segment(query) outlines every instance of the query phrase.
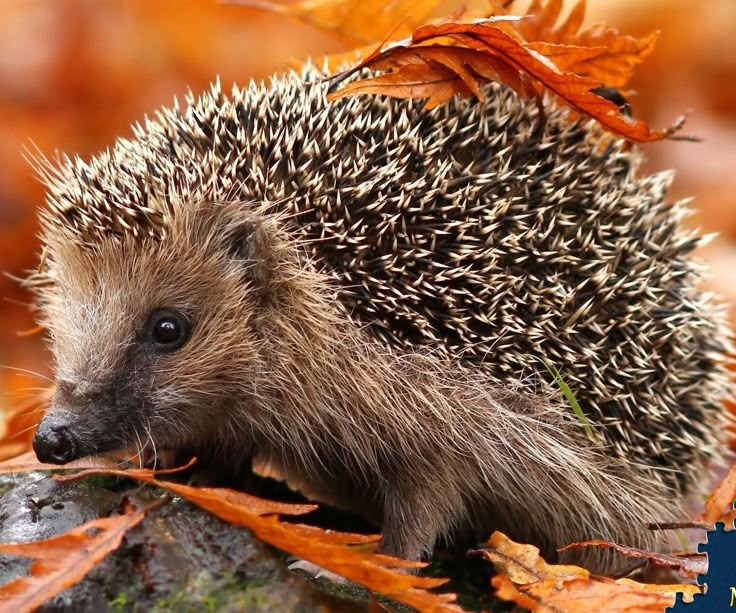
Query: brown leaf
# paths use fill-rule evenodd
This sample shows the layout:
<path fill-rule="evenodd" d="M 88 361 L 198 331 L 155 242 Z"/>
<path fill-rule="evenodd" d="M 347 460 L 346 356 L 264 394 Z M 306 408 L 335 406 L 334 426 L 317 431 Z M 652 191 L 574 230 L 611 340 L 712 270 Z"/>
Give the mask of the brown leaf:
<path fill-rule="evenodd" d="M 368 535 L 352 533 L 348 533 L 331 530 L 325 530 L 321 528 L 304 524 L 291 524 L 294 532 L 306 537 L 312 537 L 319 538 L 321 541 L 335 544 L 352 545 L 374 543 L 380 539 L 380 535 Z M 424 564 L 416 562 L 407 562 L 405 563 L 410 566 L 423 567 Z M 388 560 L 394 560 L 392 557 Z"/>
<path fill-rule="evenodd" d="M 700 590 L 695 585 L 648 585 L 625 579 L 614 580 L 601 577 L 592 577 L 586 569 L 570 565 L 551 565 L 542 559 L 536 547 L 515 543 L 499 532 L 495 532 L 489 541 L 489 548 L 479 553 L 495 564 L 498 574 L 491 581 L 497 592 L 497 596 L 533 611 L 545 613 L 576 612 L 660 612 L 674 603 L 676 592 L 683 592 L 687 602 Z"/>
<path fill-rule="evenodd" d="M 580 0 L 573 8 L 563 23 L 556 25 L 562 12 L 563 0 L 533 0 L 523 19 L 513 23 L 514 28 L 529 47 L 542 51 L 544 44 L 569 45 L 584 47 L 597 47 L 602 51 L 595 56 L 568 65 L 567 69 L 579 75 L 600 81 L 609 87 L 623 87 L 628 83 L 635 67 L 643 61 L 653 50 L 658 36 L 658 31 L 640 38 L 620 34 L 616 29 L 603 25 L 595 25 L 584 31 L 579 31 L 585 19 L 586 7 L 586 0 Z M 493 14 L 508 14 L 514 12 L 513 3 L 504 8 L 500 0 L 491 0 Z"/>
<path fill-rule="evenodd" d="M 82 468 L 86 469 L 91 468 L 95 468 L 102 469 L 111 467 L 115 465 L 112 460 L 101 457 L 86 457 L 64 465 L 50 464 L 40 463 L 32 450 L 27 452 L 0 463 L 0 474 L 8 474 L 35 471 L 43 471 Z"/>
<path fill-rule="evenodd" d="M 525 584 L 547 579 L 555 579 L 559 581 L 577 578 L 586 579 L 590 577 L 590 572 L 583 568 L 572 565 L 549 565 L 540 555 L 539 548 L 529 545 L 516 543 L 500 532 L 496 531 L 492 535 L 488 542 L 489 548 L 481 551 L 482 556 L 494 563 L 497 569 L 507 575 L 515 584 Z"/>
<path fill-rule="evenodd" d="M 261 9 L 295 19 L 328 31 L 333 31 L 348 37 L 357 42 L 372 43 L 383 40 L 388 36 L 399 37 L 408 35 L 418 26 L 426 22 L 440 2 L 436 0 L 384 0 L 367 2 L 363 0 L 306 0 L 289 4 L 280 4 L 262 0 L 226 0 L 231 4 L 235 4 L 245 7 Z"/>
<path fill-rule="evenodd" d="M 30 576 L 18 578 L 0 588 L 0 597 L 5 611 L 30 611 L 79 581 L 111 552 L 119 546 L 126 531 L 138 524 L 149 510 L 160 505 L 165 501 L 159 501 L 139 511 L 129 507 L 123 515 L 92 520 L 61 535 L 42 541 L 13 544 L 0 544 L 0 552 L 11 555 L 34 558 L 30 568 Z"/>
<path fill-rule="evenodd" d="M 573 543 L 558 550 L 564 551 L 589 547 L 595 547 L 613 550 L 629 558 L 645 559 L 653 565 L 669 567 L 677 571 L 682 578 L 695 579 L 698 575 L 707 573 L 707 559 L 705 555 L 695 553 L 684 556 L 675 556 L 652 552 L 622 545 L 606 540 L 592 540 Z"/>
<path fill-rule="evenodd" d="M 354 582 L 423 611 L 431 611 L 460 613 L 463 609 L 451 603 L 455 600 L 455 594 L 435 594 L 426 590 L 444 584 L 446 580 L 412 575 L 394 569 L 419 566 L 414 562 L 407 562 L 374 553 L 374 536 L 342 534 L 315 527 L 283 523 L 270 513 L 302 513 L 311 510 L 312 505 L 294 505 L 263 500 L 249 495 L 217 488 L 199 488 L 156 479 L 152 470 L 136 469 L 127 471 L 106 469 L 92 470 L 56 478 L 61 481 L 75 480 L 91 475 L 103 474 L 127 477 L 155 485 L 175 493 L 206 509 L 232 524 L 248 528 L 259 538 L 270 544 Z M 360 543 L 358 547 L 346 545 L 349 543 Z"/>
<path fill-rule="evenodd" d="M 181 469 L 172 469 L 165 471 L 157 471 L 142 468 L 120 469 L 103 467 L 84 470 L 74 474 L 57 476 L 56 480 L 62 482 L 76 481 L 91 475 L 109 475 L 132 479 L 164 488 L 210 511 L 231 523 L 238 525 L 241 514 L 250 515 L 260 515 L 276 513 L 294 515 L 304 514 L 315 510 L 316 504 L 295 504 L 266 500 L 253 495 L 225 488 L 196 487 L 174 482 L 158 480 L 155 475 L 170 472 L 175 472 Z M 191 466 L 193 461 L 183 468 Z"/>
<path fill-rule="evenodd" d="M 663 139 L 677 131 L 684 122 L 684 117 L 667 130 L 653 131 L 646 124 L 623 115 L 616 104 L 591 92 L 600 82 L 580 75 L 561 71 L 553 61 L 552 57 L 564 58 L 564 66 L 590 60 L 601 55 L 600 49 L 553 45 L 536 46 L 551 54 L 551 58 L 499 28 L 496 21 L 487 20 L 481 23 L 447 23 L 423 26 L 416 30 L 411 39 L 404 40 L 377 51 L 353 69 L 348 74 L 365 67 L 377 70 L 392 70 L 386 74 L 352 82 L 330 95 L 331 99 L 362 93 L 378 93 L 401 98 L 427 98 L 430 109 L 456 93 L 466 97 L 472 93 L 484 100 L 481 85 L 489 81 L 501 81 L 526 97 L 539 97 L 545 89 L 555 94 L 572 108 L 597 120 L 605 129 L 633 141 L 644 142 Z"/>
<path fill-rule="evenodd" d="M 596 26 L 577 37 L 576 45 L 587 47 L 596 47 L 603 48 L 604 52 L 594 57 L 570 65 L 569 69 L 579 75 L 600 81 L 609 87 L 625 87 L 630 80 L 636 67 L 653 51 L 659 36 L 659 32 L 655 32 L 641 38 L 621 36 L 614 30 L 601 26 Z"/>
<path fill-rule="evenodd" d="M 728 525 L 733 526 L 733 520 L 734 502 L 736 499 L 736 465 L 734 465 L 706 501 L 704 512 L 699 516 L 699 520 L 709 524 L 713 524 L 718 521 L 722 521 Z"/>
<path fill-rule="evenodd" d="M 648 585 L 625 579 L 609 582 L 580 578 L 567 580 L 561 585 L 552 579 L 525 585 L 514 584 L 507 575 L 498 575 L 492 579 L 492 585 L 497 588 L 497 595 L 501 598 L 512 601 L 534 612 L 543 613 L 589 613 L 593 610 L 597 613 L 660 613 L 674 604 L 677 592 L 682 592 L 684 601 L 691 602 L 693 595 L 699 593 L 697 586 L 689 585 Z"/>
<path fill-rule="evenodd" d="M 356 81 L 349 84 L 340 91 L 329 95 L 330 99 L 337 99 L 346 95 L 361 94 L 381 94 L 404 99 L 427 99 L 426 106 L 432 108 L 448 100 L 458 93 L 467 98 L 471 91 L 459 76 L 450 69 L 440 63 L 428 58 L 425 64 L 419 64 L 407 63 L 398 70 L 394 72 Z"/>

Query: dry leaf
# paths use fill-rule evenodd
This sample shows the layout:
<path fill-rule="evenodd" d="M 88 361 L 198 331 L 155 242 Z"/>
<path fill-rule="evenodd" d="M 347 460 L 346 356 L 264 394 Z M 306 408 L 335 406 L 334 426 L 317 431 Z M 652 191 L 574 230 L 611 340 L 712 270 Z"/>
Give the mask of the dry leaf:
<path fill-rule="evenodd" d="M 497 597 L 511 601 L 532 611 L 543 613 L 578 612 L 588 613 L 625 612 L 659 612 L 674 604 L 676 593 L 682 592 L 686 601 L 690 601 L 694 593 L 699 593 L 698 587 L 691 585 L 648 585 L 625 579 L 614 580 L 601 577 L 592 577 L 586 569 L 570 565 L 556 565 L 545 563 L 536 547 L 515 543 L 499 532 L 495 532 L 489 541 L 489 548 L 479 553 L 494 563 L 499 574 L 492 579 L 492 584 L 497 590 Z"/>
<path fill-rule="evenodd" d="M 435 594 L 426 590 L 446 583 L 445 579 L 428 578 L 405 573 L 394 568 L 416 567 L 420 564 L 391 558 L 374 553 L 375 546 L 371 543 L 376 537 L 336 533 L 309 526 L 297 526 L 281 522 L 274 515 L 262 516 L 266 513 L 305 512 L 311 509 L 311 505 L 293 505 L 262 500 L 249 495 L 217 488 L 199 488 L 156 479 L 152 471 L 143 469 L 123 470 L 85 470 L 83 472 L 56 478 L 60 481 L 72 481 L 91 475 L 105 474 L 131 478 L 161 487 L 179 495 L 204 508 L 232 524 L 248 528 L 261 540 L 372 590 L 424 611 L 431 611 L 460 613 L 462 609 L 453 603 L 455 594 Z M 360 543 L 361 547 L 350 547 L 346 543 Z"/>
<path fill-rule="evenodd" d="M 97 457 L 93 456 L 79 459 L 64 465 L 50 464 L 40 463 L 33 451 L 28 451 L 10 459 L 0 462 L 0 474 L 6 474 L 19 473 L 33 471 L 42 471 L 72 469 L 80 468 L 84 469 L 95 468 L 101 469 L 113 467 L 115 464 L 112 460 L 101 457 Z"/>
<path fill-rule="evenodd" d="M 85 470 L 69 475 L 57 476 L 56 480 L 60 482 L 77 481 L 91 475 L 107 475 L 128 478 L 162 487 L 210 511 L 233 524 L 237 524 L 241 514 L 258 515 L 278 513 L 282 514 L 297 515 L 309 513 L 317 507 L 312 504 L 295 504 L 266 500 L 253 495 L 225 488 L 196 487 L 174 482 L 157 480 L 155 475 L 176 472 L 190 467 L 194 461 L 183 467 L 163 471 L 141 468 L 124 469 L 103 467 Z"/>
<path fill-rule="evenodd" d="M 599 81 L 609 87 L 623 87 L 628 83 L 636 66 L 653 51 L 658 37 L 658 32 L 640 38 L 621 34 L 613 28 L 603 25 L 596 25 L 584 31 L 579 31 L 585 19 L 586 7 L 585 0 L 579 1 L 573 8 L 565 21 L 557 25 L 563 6 L 563 0 L 534 0 L 528 9 L 525 18 L 512 25 L 529 47 L 545 55 L 545 44 L 549 43 L 601 49 L 599 54 L 587 59 L 581 59 L 564 68 L 558 64 L 560 68 L 574 72 L 578 75 Z M 502 7 L 500 0 L 493 0 L 491 4 L 493 9 L 493 14 L 504 14 L 513 13 L 513 4 Z"/>
<path fill-rule="evenodd" d="M 42 541 L 13 544 L 0 544 L 0 552 L 11 555 L 34 558 L 30 568 L 30 576 L 18 578 L 0 588 L 0 600 L 4 611 L 31 611 L 59 593 L 79 581 L 111 552 L 119 546 L 126 531 L 138 524 L 149 510 L 163 504 L 164 499 L 138 511 L 130 507 L 123 515 L 93 520 L 60 535 Z"/>
<path fill-rule="evenodd" d="M 500 532 L 496 531 L 492 535 L 488 542 L 489 549 L 485 549 L 480 552 L 485 558 L 494 563 L 497 569 L 507 575 L 515 584 L 525 584 L 547 579 L 554 579 L 558 581 L 581 578 L 586 579 L 590 577 L 590 572 L 583 568 L 572 565 L 550 565 L 540 555 L 539 548 L 529 545 L 516 543 Z"/>
<path fill-rule="evenodd" d="M 699 593 L 697 586 L 689 585 L 647 585 L 624 579 L 609 583 L 590 579 L 570 579 L 560 586 L 553 580 L 544 580 L 533 584 L 521 585 L 514 584 L 507 575 L 498 575 L 491 580 L 499 597 L 514 602 L 532 611 L 540 613 L 589 613 L 593 610 L 597 613 L 661 613 L 668 607 L 674 605 L 676 594 L 683 591 L 685 602 L 691 602 L 693 595 Z"/>
<path fill-rule="evenodd" d="M 330 96 L 331 100 L 359 93 L 378 93 L 400 98 L 427 98 L 429 109 L 445 101 L 455 94 L 466 96 L 473 94 L 484 100 L 482 85 L 490 81 L 499 81 L 511 87 L 522 96 L 539 98 L 546 89 L 559 97 L 571 108 L 596 120 L 607 130 L 633 141 L 644 142 L 663 139 L 675 133 L 684 122 L 684 117 L 667 130 L 653 131 L 645 123 L 625 116 L 616 104 L 591 92 L 602 82 L 559 69 L 554 61 L 555 56 L 567 66 L 594 59 L 602 54 L 600 49 L 546 44 L 542 46 L 522 42 L 497 25 L 503 21 L 495 18 L 478 23 L 447 23 L 424 26 L 415 31 L 412 37 L 378 50 L 346 74 L 350 74 L 365 67 L 375 70 L 391 70 L 385 74 L 352 82 Z"/>
<path fill-rule="evenodd" d="M 564 551 L 589 547 L 595 547 L 614 550 L 620 554 L 630 558 L 641 559 L 646 559 L 650 564 L 667 567 L 677 571 L 681 577 L 688 579 L 696 579 L 699 574 L 705 574 L 707 570 L 707 559 L 705 555 L 696 553 L 675 556 L 648 551 L 622 545 L 606 540 L 591 540 L 582 542 L 573 543 L 559 550 Z"/>
<path fill-rule="evenodd" d="M 736 499 L 736 466 L 735 464 L 705 502 L 705 510 L 697 519 L 711 525 L 718 521 L 722 521 L 728 525 L 733 526 L 734 508 L 734 502 Z"/>

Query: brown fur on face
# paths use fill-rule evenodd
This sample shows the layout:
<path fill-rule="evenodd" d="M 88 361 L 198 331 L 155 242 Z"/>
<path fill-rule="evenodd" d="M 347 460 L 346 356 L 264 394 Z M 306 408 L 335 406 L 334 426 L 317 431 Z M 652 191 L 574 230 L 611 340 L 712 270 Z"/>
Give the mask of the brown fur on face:
<path fill-rule="evenodd" d="M 257 364 L 258 342 L 252 331 L 256 292 L 248 292 L 249 276 L 261 266 L 232 258 L 229 230 L 223 223 L 224 207 L 191 207 L 173 222 L 165 239 L 138 242 L 128 238 L 111 238 L 90 249 L 58 235 L 48 238 L 48 275 L 52 284 L 43 292 L 41 302 L 53 345 L 60 390 L 56 403 L 80 421 L 81 454 L 105 451 L 136 442 L 161 448 L 215 441 L 241 417 L 232 415 L 232 398 L 247 399 Z M 141 335 L 152 312 L 161 308 L 175 309 L 192 322 L 191 336 L 182 349 L 170 354 L 157 354 L 141 343 Z M 247 227 L 242 219 L 237 231 Z"/>

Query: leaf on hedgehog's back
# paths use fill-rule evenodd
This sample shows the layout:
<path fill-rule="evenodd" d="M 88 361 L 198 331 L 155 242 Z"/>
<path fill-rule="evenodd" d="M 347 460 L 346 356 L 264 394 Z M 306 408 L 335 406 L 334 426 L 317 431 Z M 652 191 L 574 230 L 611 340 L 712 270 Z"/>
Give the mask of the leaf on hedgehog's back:
<path fill-rule="evenodd" d="M 165 499 L 138 510 L 129 505 L 121 515 L 95 519 L 55 537 L 41 541 L 12 544 L 0 544 L 0 552 L 9 555 L 33 558 L 29 576 L 18 578 L 0 588 L 0 599 L 3 611 L 25 612 L 33 610 L 48 600 L 79 581 L 111 552 L 119 546 L 126 531 L 138 524 L 151 509 L 163 504 Z"/>
<path fill-rule="evenodd" d="M 698 587 L 693 585 L 653 585 L 640 583 L 626 579 L 616 580 L 598 576 L 592 577 L 586 569 L 570 565 L 552 565 L 544 561 L 536 547 L 515 543 L 499 532 L 495 532 L 488 543 L 488 548 L 478 552 L 493 563 L 499 573 L 491 579 L 498 597 L 508 600 L 535 612 L 585 612 L 594 611 L 602 613 L 632 611 L 657 613 L 674 604 L 676 593 L 682 592 L 687 603 L 695 593 L 699 593 Z"/>
<path fill-rule="evenodd" d="M 653 50 L 658 37 L 658 32 L 641 37 L 620 34 L 616 29 L 603 25 L 595 25 L 588 29 L 579 31 L 585 19 L 586 7 L 586 0 L 581 0 L 576 4 L 563 22 L 557 25 L 563 6 L 563 0 L 533 0 L 526 13 L 524 19 L 514 22 L 513 26 L 528 46 L 546 55 L 545 44 L 561 45 L 591 48 L 596 47 L 602 51 L 591 58 L 580 58 L 564 67 L 558 63 L 559 68 L 573 72 L 580 76 L 586 77 L 600 81 L 608 87 L 623 87 L 631 78 L 634 68 L 644 60 Z M 513 4 L 504 3 L 500 0 L 491 0 L 492 14 L 510 14 L 513 10 Z"/>
<path fill-rule="evenodd" d="M 351 38 L 357 42 L 370 43 L 380 41 L 391 35 L 396 37 L 407 36 L 418 26 L 426 22 L 440 3 L 440 0 L 379 0 L 367 2 L 363 0 L 305 0 L 288 4 L 283 4 L 261 0 L 227 0 L 227 3 L 252 8 L 261 9 L 298 20 L 328 31 L 332 31 Z"/>
<path fill-rule="evenodd" d="M 527 43 L 508 32 L 508 22 L 496 17 L 478 23 L 445 23 L 420 27 L 411 37 L 377 50 L 347 74 L 351 74 L 363 68 L 391 71 L 385 74 L 351 82 L 329 96 L 332 100 L 349 95 L 366 93 L 383 94 L 400 98 L 426 98 L 429 109 L 457 94 L 467 97 L 474 93 L 480 100 L 486 100 L 482 85 L 492 81 L 506 84 L 522 96 L 540 99 L 545 90 L 555 95 L 571 108 L 594 119 L 608 131 L 636 142 L 660 140 L 674 134 L 684 123 L 683 117 L 671 127 L 660 131 L 651 130 L 645 123 L 626 117 L 617 105 L 591 91 L 603 84 L 599 81 L 560 69 L 554 59 L 567 67 L 595 59 L 605 53 L 605 48 L 563 45 Z"/>
<path fill-rule="evenodd" d="M 461 613 L 462 609 L 454 604 L 455 594 L 436 594 L 427 590 L 446 583 L 445 579 L 430 578 L 404 573 L 400 569 L 425 566 L 421 563 L 397 559 L 375 553 L 375 542 L 378 537 L 329 531 L 317 527 L 281 522 L 273 513 L 304 513 L 314 509 L 313 505 L 297 505 L 264 500 L 248 494 L 217 488 L 202 488 L 156 479 L 153 471 L 143 469 L 121 470 L 104 469 L 83 471 L 77 474 L 57 477 L 59 481 L 72 481 L 92 475 L 113 475 L 130 478 L 167 489 L 206 509 L 231 524 L 248 528 L 261 540 L 367 588 L 422 611 Z"/>

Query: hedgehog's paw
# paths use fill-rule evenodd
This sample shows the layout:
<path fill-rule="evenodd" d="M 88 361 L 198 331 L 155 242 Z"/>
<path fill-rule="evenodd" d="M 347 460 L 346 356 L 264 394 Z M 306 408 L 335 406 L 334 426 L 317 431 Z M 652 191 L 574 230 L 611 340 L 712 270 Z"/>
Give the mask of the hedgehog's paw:
<path fill-rule="evenodd" d="M 295 570 L 303 572 L 317 580 L 322 579 L 330 581 L 337 584 L 345 584 L 350 582 L 347 579 L 331 571 L 325 569 L 307 560 L 299 559 L 288 565 L 288 569 L 293 571 Z"/>

